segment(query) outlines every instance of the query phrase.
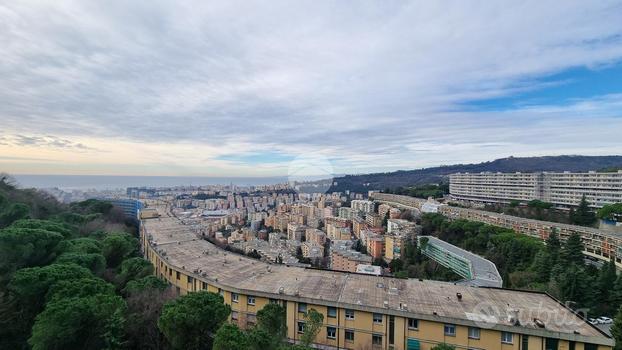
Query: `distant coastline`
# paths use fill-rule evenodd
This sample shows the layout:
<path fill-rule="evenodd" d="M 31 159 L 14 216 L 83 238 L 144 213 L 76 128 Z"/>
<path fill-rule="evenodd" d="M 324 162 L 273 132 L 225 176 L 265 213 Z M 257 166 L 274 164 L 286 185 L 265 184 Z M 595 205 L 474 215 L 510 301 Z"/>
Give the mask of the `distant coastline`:
<path fill-rule="evenodd" d="M 190 176 L 119 176 L 97 175 L 46 175 L 12 174 L 20 188 L 53 188 L 83 190 L 91 189 L 102 190 L 123 189 L 129 187 L 161 187 L 213 185 L 224 185 L 233 184 L 239 186 L 246 186 L 269 185 L 273 184 L 284 183 L 288 181 L 287 177 L 224 177 Z"/>

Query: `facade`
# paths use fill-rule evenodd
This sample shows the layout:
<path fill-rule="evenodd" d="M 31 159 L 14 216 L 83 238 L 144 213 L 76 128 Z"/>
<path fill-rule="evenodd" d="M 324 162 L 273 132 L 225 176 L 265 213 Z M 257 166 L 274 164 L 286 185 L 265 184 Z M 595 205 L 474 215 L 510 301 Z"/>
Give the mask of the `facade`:
<path fill-rule="evenodd" d="M 501 288 L 503 285 L 503 281 L 494 263 L 478 255 L 472 253 L 432 236 L 418 236 L 418 245 L 421 249 L 422 253 L 427 256 L 453 271 L 465 279 L 459 283 L 476 286 L 485 286 Z"/>
<path fill-rule="evenodd" d="M 622 270 L 622 237 L 619 233 L 586 227 L 529 219 L 480 210 L 441 205 L 437 208 L 439 213 L 451 219 L 463 219 L 481 222 L 496 226 L 507 228 L 539 239 L 546 240 L 551 232 L 556 231 L 563 241 L 571 234 L 576 233 L 580 235 L 585 249 L 584 254 L 607 262 L 613 257 L 618 268 Z M 374 199 L 381 202 L 390 203 L 404 207 L 420 209 L 427 201 L 422 199 L 406 196 L 378 193 L 373 193 Z"/>
<path fill-rule="evenodd" d="M 208 291 L 221 294 L 232 310 L 230 321 L 245 329 L 256 324 L 256 313 L 269 303 L 279 303 L 286 308 L 287 337 L 290 342 L 299 342 L 305 322 L 304 313 L 313 308 L 324 315 L 324 323 L 314 341 L 314 347 L 325 349 L 339 349 L 428 350 L 440 343 L 447 343 L 459 349 L 516 350 L 574 349 L 579 350 L 610 350 L 614 343 L 612 339 L 546 294 L 493 288 L 478 288 L 437 281 L 425 281 L 300 268 L 281 264 L 270 264 L 227 252 L 196 236 L 195 229 L 169 216 L 162 210 L 160 219 L 144 220 L 141 226 L 141 242 L 144 255 L 154 266 L 155 275 L 170 282 L 181 294 L 197 291 Z"/>
<path fill-rule="evenodd" d="M 289 240 L 294 240 L 301 241 L 305 234 L 307 227 L 305 226 L 292 223 L 289 223 L 287 227 L 287 235 Z"/>
<path fill-rule="evenodd" d="M 372 260 L 370 256 L 361 253 L 354 250 L 346 249 L 341 249 L 338 247 L 334 247 L 331 251 L 331 269 L 339 271 L 356 272 L 358 264 L 371 264 Z"/>
<path fill-rule="evenodd" d="M 493 173 L 489 172 L 477 173 L 458 173 L 450 175 L 450 196 L 454 199 L 496 203 L 508 203 L 513 200 L 525 202 L 536 199 L 562 206 L 577 206 L 584 195 L 592 207 L 599 208 L 607 204 L 622 202 L 622 170 L 614 173 L 600 173 L 596 172 L 580 173 L 565 172 L 561 173 L 546 172 L 530 173 Z"/>
<path fill-rule="evenodd" d="M 370 213 L 374 212 L 374 205 L 373 201 L 365 200 L 352 200 L 351 203 L 351 207 L 353 211 L 358 212 L 366 213 Z"/>

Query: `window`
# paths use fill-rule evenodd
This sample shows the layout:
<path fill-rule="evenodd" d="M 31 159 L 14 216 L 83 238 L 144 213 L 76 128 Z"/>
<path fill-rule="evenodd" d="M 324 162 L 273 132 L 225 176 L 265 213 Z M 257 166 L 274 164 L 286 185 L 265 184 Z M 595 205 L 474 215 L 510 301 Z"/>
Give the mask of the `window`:
<path fill-rule="evenodd" d="M 176 279 L 179 280 L 180 278 L 180 272 L 178 271 L 176 271 Z"/>
<path fill-rule="evenodd" d="M 299 321 L 298 323 L 297 321 L 297 332 L 302 334 L 303 332 L 304 334 L 304 330 L 305 322 L 303 322 Z"/>
<path fill-rule="evenodd" d="M 298 306 L 298 312 L 301 313 L 306 313 L 307 309 L 307 304 L 305 303 L 299 303 Z"/>
<path fill-rule="evenodd" d="M 192 284 L 193 282 L 193 277 L 190 277 L 189 275 L 188 279 L 188 283 Z"/>
<path fill-rule="evenodd" d="M 269 299 L 269 303 L 272 304 L 278 304 L 278 300 L 274 299 L 270 298 L 272 299 Z"/>
<path fill-rule="evenodd" d="M 597 350 L 598 346 L 596 344 L 586 343 L 584 345 L 584 349 L 587 350 Z"/>
<path fill-rule="evenodd" d="M 253 296 L 247 296 L 247 304 L 250 305 L 255 305 L 255 297 Z"/>
<path fill-rule="evenodd" d="M 480 339 L 480 328 L 474 327 L 469 327 L 468 330 L 468 337 L 472 339 Z"/>
<path fill-rule="evenodd" d="M 335 307 L 330 307 L 330 305 L 327 309 L 327 316 L 331 318 L 336 318 L 337 316 L 337 308 Z"/>
<path fill-rule="evenodd" d="M 336 328 L 334 327 L 327 327 L 327 338 L 331 339 L 335 339 L 336 337 Z"/>
<path fill-rule="evenodd" d="M 345 341 L 349 342 L 353 342 L 354 340 L 354 331 L 352 330 L 345 330 Z"/>
<path fill-rule="evenodd" d="M 232 311 L 231 314 L 231 319 L 234 320 L 238 320 L 238 312 L 236 311 Z"/>
<path fill-rule="evenodd" d="M 513 333 L 509 332 L 501 332 L 501 342 L 503 343 L 512 344 L 513 342 Z"/>
<path fill-rule="evenodd" d="M 455 325 L 451 324 L 445 324 L 444 327 L 444 334 L 447 336 L 455 336 L 456 334 L 456 330 Z"/>
<path fill-rule="evenodd" d="M 408 321 L 408 328 L 411 329 L 418 329 L 418 319 L 409 318 Z"/>
<path fill-rule="evenodd" d="M 231 293 L 231 298 L 233 303 L 234 301 L 236 304 L 239 300 L 239 295 L 236 293 Z"/>
<path fill-rule="evenodd" d="M 218 292 L 220 296 L 224 296 L 224 292 L 220 287 L 218 291 Z"/>
<path fill-rule="evenodd" d="M 521 350 L 528 350 L 529 338 L 529 336 L 527 335 L 522 335 L 522 343 Z M 575 350 L 571 348 L 570 350 Z"/>
<path fill-rule="evenodd" d="M 372 345 L 382 345 L 382 335 L 374 334 L 372 336 Z"/>
<path fill-rule="evenodd" d="M 345 312 L 345 319 L 348 320 L 354 320 L 354 310 L 350 309 L 346 309 Z"/>
<path fill-rule="evenodd" d="M 380 324 L 384 321 L 383 320 L 382 314 L 374 313 L 373 316 L 373 323 Z"/>
<path fill-rule="evenodd" d="M 207 290 L 208 288 L 208 284 L 206 282 L 202 282 L 202 288 L 203 290 Z"/>

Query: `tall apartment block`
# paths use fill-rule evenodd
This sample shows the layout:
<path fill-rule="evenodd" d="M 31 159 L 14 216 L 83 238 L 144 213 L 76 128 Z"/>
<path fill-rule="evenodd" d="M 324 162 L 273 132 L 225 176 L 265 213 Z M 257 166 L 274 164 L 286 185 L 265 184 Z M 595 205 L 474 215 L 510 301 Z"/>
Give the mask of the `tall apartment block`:
<path fill-rule="evenodd" d="M 584 194 L 591 207 L 599 208 L 607 204 L 622 202 L 622 171 L 602 173 L 596 172 L 579 173 L 565 172 L 560 173 L 548 172 L 524 173 L 494 173 L 490 172 L 474 173 L 458 173 L 450 175 L 450 196 L 455 199 L 495 203 L 508 203 L 513 200 L 528 201 L 536 199 L 562 206 L 578 206 Z"/>

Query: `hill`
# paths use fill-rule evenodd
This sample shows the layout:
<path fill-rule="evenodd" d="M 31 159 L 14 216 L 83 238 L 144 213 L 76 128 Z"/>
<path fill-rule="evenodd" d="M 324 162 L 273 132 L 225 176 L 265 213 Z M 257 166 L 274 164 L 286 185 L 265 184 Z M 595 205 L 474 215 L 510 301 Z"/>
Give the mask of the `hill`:
<path fill-rule="evenodd" d="M 576 172 L 606 169 L 617 169 L 622 167 L 622 156 L 594 156 L 565 155 L 561 156 L 525 157 L 509 157 L 481 163 L 448 165 L 412 170 L 402 170 L 393 172 L 356 175 L 348 175 L 335 178 L 330 191 L 343 191 L 348 190 L 358 192 L 362 192 L 370 190 L 379 190 L 401 186 L 411 186 L 446 181 L 449 174 L 460 172 L 519 172 L 554 171 L 569 171 Z"/>

